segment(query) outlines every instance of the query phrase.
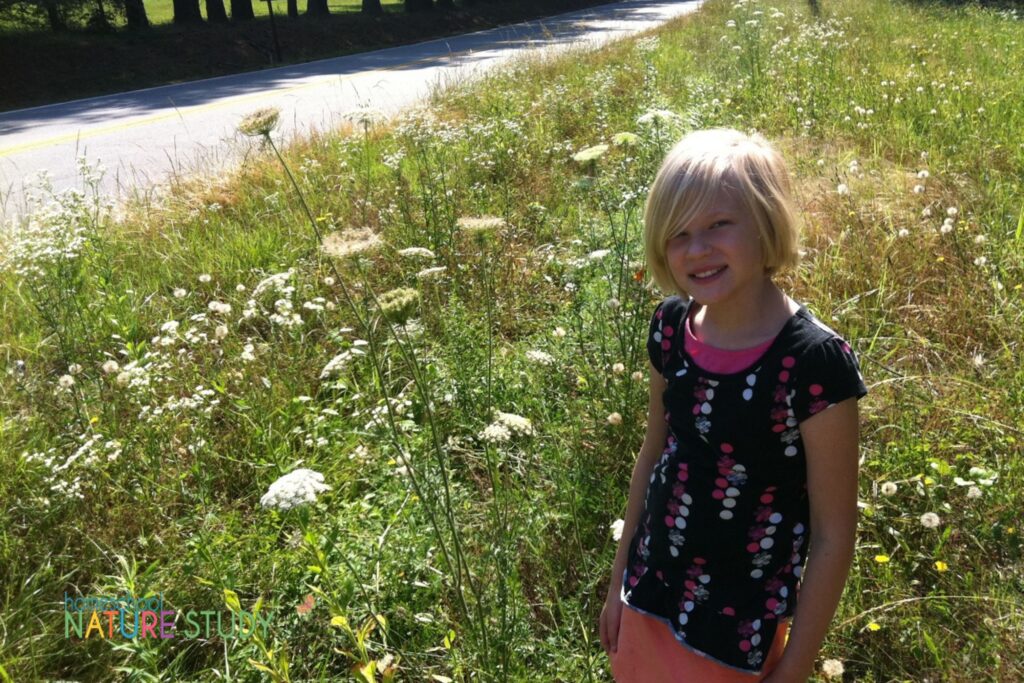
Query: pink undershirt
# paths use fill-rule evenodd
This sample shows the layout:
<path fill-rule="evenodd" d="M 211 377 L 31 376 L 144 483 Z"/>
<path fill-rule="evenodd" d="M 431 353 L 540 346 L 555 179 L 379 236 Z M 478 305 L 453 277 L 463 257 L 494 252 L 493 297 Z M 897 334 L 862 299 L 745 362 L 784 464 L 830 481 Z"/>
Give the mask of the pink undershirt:
<path fill-rule="evenodd" d="M 710 372 L 721 374 L 726 374 L 740 371 L 753 365 L 774 342 L 774 337 L 754 347 L 737 350 L 722 349 L 708 345 L 696 338 L 692 332 L 689 315 L 685 322 L 684 346 L 686 351 L 699 367 Z"/>

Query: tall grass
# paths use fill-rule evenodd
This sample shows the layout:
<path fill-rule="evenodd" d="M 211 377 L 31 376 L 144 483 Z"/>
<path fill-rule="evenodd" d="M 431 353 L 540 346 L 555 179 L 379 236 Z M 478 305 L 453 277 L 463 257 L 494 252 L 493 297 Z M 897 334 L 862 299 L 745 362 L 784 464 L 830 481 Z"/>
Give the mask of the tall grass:
<path fill-rule="evenodd" d="M 813 17 L 804 2 L 711 2 L 692 17 L 581 59 L 526 60 L 386 124 L 367 117 L 344 135 L 301 141 L 277 155 L 260 145 L 239 173 L 137 208 L 121 221 L 87 196 L 70 196 L 5 235 L 0 326 L 5 369 L 0 388 L 0 678 L 363 680 L 610 680 L 595 628 L 615 549 L 608 526 L 621 515 L 646 405 L 644 333 L 659 293 L 647 286 L 640 236 L 642 202 L 665 149 L 686 129 L 720 125 L 759 130 L 780 143 L 793 168 L 805 229 L 805 264 L 784 285 L 856 346 L 871 392 L 864 402 L 860 533 L 853 574 L 822 656 L 844 661 L 847 680 L 1019 681 L 1024 676 L 1021 519 L 1022 327 L 1022 130 L 1020 16 L 1010 11 L 882 2 L 829 2 Z M 62 596 L 162 593 L 170 610 L 258 611 L 272 618 L 266 638 L 65 639 Z M 275 478 L 300 466 L 318 470 L 333 489 L 297 512 L 265 510 L 258 499 Z M 374 251 L 343 257 L 322 248 L 319 237 L 353 228 L 368 228 L 384 242 Z"/>

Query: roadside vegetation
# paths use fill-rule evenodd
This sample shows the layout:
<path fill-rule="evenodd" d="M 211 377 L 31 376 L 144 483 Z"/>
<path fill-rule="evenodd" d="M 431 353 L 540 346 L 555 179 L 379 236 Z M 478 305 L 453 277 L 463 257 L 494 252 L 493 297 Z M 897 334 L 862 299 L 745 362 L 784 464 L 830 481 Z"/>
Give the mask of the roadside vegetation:
<path fill-rule="evenodd" d="M 1024 113 L 1020 11 L 871 0 L 836 0 L 812 16 L 805 1 L 710 0 L 697 14 L 601 51 L 519 63 L 386 123 L 365 110 L 345 130 L 278 149 L 271 116 L 248 122 L 254 151 L 236 175 L 176 185 L 164 199 L 135 205 L 119 220 L 88 192 L 41 197 L 34 219 L 7 229 L 0 255 L 0 680 L 103 680 L 610 681 L 596 630 L 633 462 L 642 440 L 647 395 L 645 333 L 659 293 L 647 283 L 640 236 L 643 200 L 663 153 L 685 130 L 716 125 L 758 130 L 782 146 L 794 174 L 805 235 L 803 264 L 784 286 L 854 345 L 871 393 L 862 401 L 861 527 L 851 579 L 822 655 L 822 681 L 1024 681 L 1024 457 L 1024 369 Z M 162 594 L 166 610 L 259 614 L 270 627 L 244 635 L 136 639 L 66 636 L 64 597 Z"/>

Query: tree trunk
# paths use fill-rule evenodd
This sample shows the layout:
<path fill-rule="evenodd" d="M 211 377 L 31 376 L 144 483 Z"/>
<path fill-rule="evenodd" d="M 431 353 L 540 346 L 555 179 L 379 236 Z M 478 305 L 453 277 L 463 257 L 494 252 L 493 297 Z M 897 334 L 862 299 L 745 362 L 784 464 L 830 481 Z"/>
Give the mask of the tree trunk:
<path fill-rule="evenodd" d="M 60 10 L 58 0 L 45 0 L 44 3 L 50 27 L 53 32 L 63 32 L 67 30 L 67 24 Z"/>
<path fill-rule="evenodd" d="M 106 10 L 102 0 L 96 0 L 96 7 L 89 21 L 90 28 L 102 31 L 110 31 L 112 27 L 107 16 Z"/>
<path fill-rule="evenodd" d="M 205 0 L 207 20 L 212 23 L 226 23 L 228 19 L 223 0 Z"/>
<path fill-rule="evenodd" d="M 176 24 L 183 24 L 198 23 L 202 22 L 202 17 L 198 0 L 173 0 L 173 22 Z"/>
<path fill-rule="evenodd" d="M 378 15 L 383 13 L 383 9 L 381 5 L 381 0 L 362 0 L 361 13 L 371 15 Z"/>
<path fill-rule="evenodd" d="M 309 16 L 325 16 L 330 13 L 327 0 L 307 0 L 307 9 L 306 14 Z"/>
<path fill-rule="evenodd" d="M 142 0 L 125 0 L 125 8 L 126 20 L 128 28 L 132 30 L 140 30 L 148 28 L 150 26 L 144 5 Z"/>
<path fill-rule="evenodd" d="M 297 0 L 287 0 L 287 16 L 290 18 L 297 18 L 299 15 L 298 8 L 298 4 Z"/>
<path fill-rule="evenodd" d="M 232 21 L 246 21 L 254 19 L 254 14 L 252 0 L 230 0 L 230 9 Z"/>

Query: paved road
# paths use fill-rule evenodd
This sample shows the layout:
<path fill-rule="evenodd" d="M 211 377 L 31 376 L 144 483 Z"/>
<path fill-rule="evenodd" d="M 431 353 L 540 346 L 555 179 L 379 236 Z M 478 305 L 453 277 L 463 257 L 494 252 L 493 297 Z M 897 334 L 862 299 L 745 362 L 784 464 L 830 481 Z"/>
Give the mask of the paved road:
<path fill-rule="evenodd" d="M 0 114 L 0 216 L 11 218 L 24 211 L 24 188 L 39 171 L 48 171 L 56 190 L 82 186 L 76 162 L 79 156 L 106 169 L 101 192 L 117 200 L 133 190 L 155 187 L 173 174 L 209 173 L 237 162 L 252 143 L 236 134 L 236 124 L 246 114 L 259 107 L 272 106 L 282 109 L 282 137 L 334 128 L 347 114 L 363 105 L 390 114 L 429 94 L 433 88 L 471 76 L 530 50 L 593 46 L 644 30 L 697 9 L 703 0 L 631 0 L 525 23 L 417 44 L 321 61 L 22 110 Z"/>

